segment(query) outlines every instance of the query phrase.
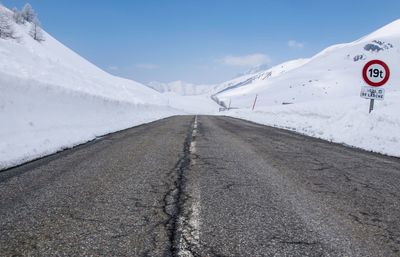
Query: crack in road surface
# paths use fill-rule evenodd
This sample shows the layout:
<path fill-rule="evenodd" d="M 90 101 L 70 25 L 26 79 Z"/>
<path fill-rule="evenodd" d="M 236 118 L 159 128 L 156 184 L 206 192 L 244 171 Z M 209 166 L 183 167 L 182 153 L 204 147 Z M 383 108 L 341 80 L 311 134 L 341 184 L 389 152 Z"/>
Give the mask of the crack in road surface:
<path fill-rule="evenodd" d="M 183 147 L 182 156 L 177 163 L 176 168 L 176 173 L 173 175 L 175 179 L 172 186 L 164 198 L 165 208 L 164 206 L 164 211 L 169 217 L 166 226 L 169 232 L 170 249 L 169 249 L 171 256 L 187 257 L 198 256 L 193 248 L 198 247 L 199 235 L 199 221 L 198 223 L 200 203 L 198 197 L 199 193 L 196 188 L 189 193 L 188 184 L 186 175 L 192 164 L 194 164 L 192 157 L 196 150 L 197 120 L 197 115 L 191 124 L 186 136 Z M 187 207 L 188 199 L 191 199 L 191 205 Z"/>

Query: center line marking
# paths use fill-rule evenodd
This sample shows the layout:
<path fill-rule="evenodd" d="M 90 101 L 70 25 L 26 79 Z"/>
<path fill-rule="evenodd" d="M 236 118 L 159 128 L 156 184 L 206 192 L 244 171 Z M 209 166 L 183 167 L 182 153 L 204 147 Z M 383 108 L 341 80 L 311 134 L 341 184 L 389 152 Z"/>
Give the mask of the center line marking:
<path fill-rule="evenodd" d="M 199 182 L 195 175 L 188 183 L 187 192 L 190 195 L 190 202 L 185 207 L 184 215 L 179 218 L 179 225 L 181 233 L 179 240 L 178 251 L 177 256 L 182 257 L 193 257 L 194 255 L 193 250 L 199 249 L 200 245 L 200 211 L 201 207 L 200 198 Z M 197 159 L 193 158 L 196 151 L 196 139 L 198 123 L 197 117 L 196 115 L 193 125 L 192 135 L 192 139 L 189 150 L 191 157 L 191 164 L 189 170 L 196 165 L 196 160 Z"/>

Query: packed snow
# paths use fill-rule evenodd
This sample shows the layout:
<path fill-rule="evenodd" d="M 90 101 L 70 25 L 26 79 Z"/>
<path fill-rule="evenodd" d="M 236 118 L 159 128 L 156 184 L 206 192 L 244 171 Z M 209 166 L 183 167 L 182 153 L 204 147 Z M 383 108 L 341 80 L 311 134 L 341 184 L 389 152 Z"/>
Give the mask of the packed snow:
<path fill-rule="evenodd" d="M 212 97 L 224 107 L 230 101 L 233 108 L 224 114 L 295 131 L 308 135 L 372 151 L 400 157 L 400 77 L 397 69 L 400 65 L 400 19 L 390 24 L 354 42 L 332 46 L 324 50 L 310 59 L 297 60 L 282 64 L 260 73 L 239 78 L 220 85 L 219 90 Z M 381 101 L 375 101 L 375 110 L 369 115 L 369 100 L 360 98 L 361 87 L 366 85 L 361 76 L 363 66 L 369 61 L 374 59 L 380 59 L 387 63 L 392 70 L 391 77 L 388 83 L 383 87 L 386 91 L 385 100 Z M 256 95 L 257 99 L 255 111 L 251 111 Z"/>

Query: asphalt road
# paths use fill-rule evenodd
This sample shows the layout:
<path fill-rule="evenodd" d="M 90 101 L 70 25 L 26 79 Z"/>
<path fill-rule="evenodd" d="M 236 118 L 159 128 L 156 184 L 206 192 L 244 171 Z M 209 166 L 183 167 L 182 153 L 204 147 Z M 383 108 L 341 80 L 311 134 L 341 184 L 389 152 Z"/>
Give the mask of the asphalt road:
<path fill-rule="evenodd" d="M 386 256 L 400 256 L 400 159 L 383 156 L 307 137 L 286 131 L 227 117 L 193 116 L 180 116 L 166 119 L 109 135 L 90 143 L 0 173 L 0 256 Z"/>

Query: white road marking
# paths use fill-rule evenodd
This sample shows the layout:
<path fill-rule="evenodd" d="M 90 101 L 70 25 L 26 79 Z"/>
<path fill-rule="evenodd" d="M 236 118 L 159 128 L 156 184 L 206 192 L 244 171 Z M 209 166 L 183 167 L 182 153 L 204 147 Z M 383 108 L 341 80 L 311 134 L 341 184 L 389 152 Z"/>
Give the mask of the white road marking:
<path fill-rule="evenodd" d="M 192 141 L 190 147 L 190 153 L 193 154 L 196 152 L 196 142 L 194 141 Z M 195 160 L 191 160 L 194 165 L 193 161 Z"/>
<path fill-rule="evenodd" d="M 196 117 L 195 115 L 194 128 L 195 129 L 197 129 L 198 121 L 197 115 Z"/>
<path fill-rule="evenodd" d="M 195 116 L 195 119 L 193 127 L 192 136 L 192 141 L 190 147 L 190 153 L 192 154 L 196 153 L 196 143 L 195 138 L 197 134 L 197 127 L 198 125 L 197 116 Z M 195 162 L 193 158 L 192 159 L 193 164 L 195 164 Z"/>
<path fill-rule="evenodd" d="M 190 214 L 187 218 L 186 215 L 179 217 L 179 228 L 181 235 L 179 239 L 178 252 L 178 256 L 185 257 L 193 257 L 193 254 L 190 252 L 188 243 L 192 247 L 199 248 L 200 232 L 200 211 L 201 207 L 200 202 L 200 192 L 197 180 L 193 181 L 190 181 L 188 185 L 188 189 L 191 196 L 190 205 L 184 207 L 190 209 L 186 213 Z M 196 153 L 196 139 L 198 123 L 197 116 L 196 117 L 193 126 L 192 137 L 192 141 L 190 145 L 190 154 L 192 155 Z M 195 159 L 191 157 L 191 167 L 193 167 L 196 163 Z"/>
<path fill-rule="evenodd" d="M 191 209 L 192 209 L 191 216 L 189 222 L 189 223 L 192 228 L 192 234 L 194 241 L 195 244 L 199 242 L 200 238 L 200 207 L 201 209 L 200 200 L 200 192 L 199 188 L 196 182 L 196 186 L 194 186 L 192 196 L 193 199 Z"/>

